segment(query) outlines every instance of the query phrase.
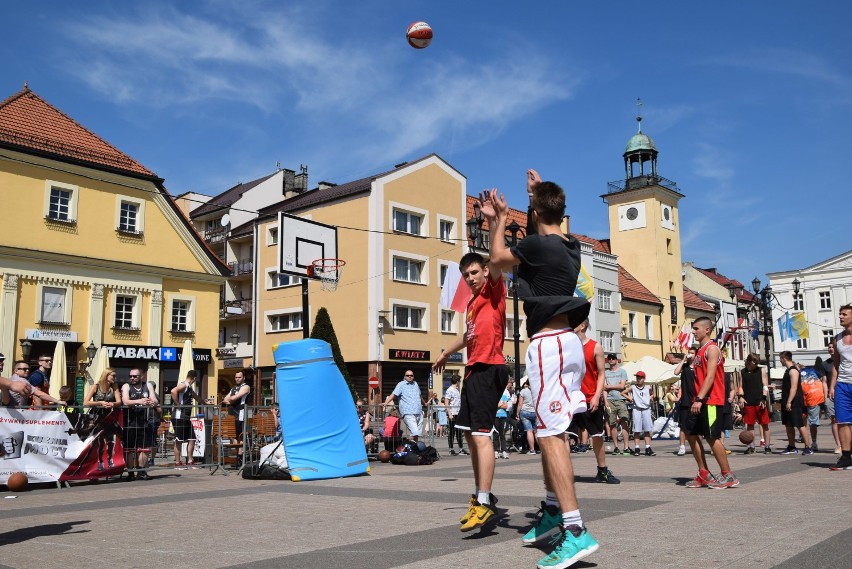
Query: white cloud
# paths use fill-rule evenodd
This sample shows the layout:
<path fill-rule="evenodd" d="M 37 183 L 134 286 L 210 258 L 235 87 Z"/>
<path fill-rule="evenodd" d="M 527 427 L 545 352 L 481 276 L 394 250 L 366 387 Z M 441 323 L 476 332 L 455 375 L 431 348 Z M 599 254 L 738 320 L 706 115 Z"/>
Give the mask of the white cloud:
<path fill-rule="evenodd" d="M 811 53 L 790 48 L 765 48 L 748 52 L 744 52 L 729 56 L 723 56 L 707 59 L 704 63 L 711 65 L 718 65 L 730 67 L 739 67 L 767 72 L 791 75 L 803 78 L 810 79 L 833 85 L 846 90 L 852 88 L 852 77 L 831 66 L 826 60 Z"/>

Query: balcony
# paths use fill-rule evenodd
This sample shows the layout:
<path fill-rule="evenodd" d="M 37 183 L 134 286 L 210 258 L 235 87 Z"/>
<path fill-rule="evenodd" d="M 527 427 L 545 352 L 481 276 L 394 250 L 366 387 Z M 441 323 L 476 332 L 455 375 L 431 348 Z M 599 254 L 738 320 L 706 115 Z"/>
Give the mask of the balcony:
<path fill-rule="evenodd" d="M 232 272 L 232 276 L 235 277 L 243 275 L 251 275 L 253 271 L 253 263 L 252 259 L 243 259 L 243 260 L 227 263 Z"/>
<path fill-rule="evenodd" d="M 241 299 L 243 300 L 224 301 L 220 307 L 220 319 L 234 319 L 250 317 L 252 313 L 252 299 Z"/>
<path fill-rule="evenodd" d="M 229 233 L 229 229 L 224 227 L 204 231 L 204 238 L 207 243 L 210 244 L 218 243 L 223 241 L 227 238 Z"/>
<path fill-rule="evenodd" d="M 607 194 L 613 194 L 644 187 L 659 186 L 667 189 L 681 196 L 682 196 L 675 182 L 661 176 L 655 175 L 641 175 L 635 177 L 607 183 Z"/>

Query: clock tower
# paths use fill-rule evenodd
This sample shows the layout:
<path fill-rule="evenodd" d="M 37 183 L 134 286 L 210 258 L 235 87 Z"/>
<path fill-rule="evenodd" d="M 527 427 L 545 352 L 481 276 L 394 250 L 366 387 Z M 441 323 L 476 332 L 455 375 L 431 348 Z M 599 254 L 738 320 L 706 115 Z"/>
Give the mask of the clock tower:
<path fill-rule="evenodd" d="M 658 340 L 662 340 L 662 359 L 668 351 L 684 320 L 683 292 L 678 203 L 683 196 L 678 189 L 676 183 L 659 175 L 657 165 L 658 151 L 652 139 L 642 132 L 641 113 L 637 116 L 638 132 L 630 138 L 623 155 L 626 179 L 608 183 L 608 192 L 601 197 L 608 204 L 611 251 L 617 255 L 619 264 L 655 295 L 664 306 L 660 315 Z M 647 332 L 650 340 L 652 332 Z"/>

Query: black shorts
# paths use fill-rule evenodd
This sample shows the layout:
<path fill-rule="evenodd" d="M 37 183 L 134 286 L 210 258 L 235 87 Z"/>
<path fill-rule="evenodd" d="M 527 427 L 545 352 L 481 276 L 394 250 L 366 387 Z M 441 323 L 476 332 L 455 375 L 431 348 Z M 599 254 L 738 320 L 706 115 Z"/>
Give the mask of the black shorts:
<path fill-rule="evenodd" d="M 724 412 L 724 428 L 727 430 L 733 430 L 733 410 Z"/>
<path fill-rule="evenodd" d="M 179 441 L 183 441 L 196 440 L 195 432 L 190 420 L 188 419 L 175 419 L 173 423 L 174 427 L 175 439 Z"/>
<path fill-rule="evenodd" d="M 604 405 L 600 404 L 595 411 L 586 411 L 582 413 L 575 414 L 569 427 L 569 431 L 577 435 L 584 429 L 588 432 L 589 437 L 602 436 L 604 435 L 605 414 Z"/>
<path fill-rule="evenodd" d="M 234 420 L 235 428 L 235 436 L 238 442 L 242 442 L 240 440 L 244 430 L 244 421 L 238 420 Z"/>
<path fill-rule="evenodd" d="M 803 414 L 803 408 L 799 407 L 792 407 L 790 411 L 786 411 L 786 406 L 782 406 L 781 413 L 781 421 L 783 425 L 794 427 L 803 427 L 805 424 Z"/>
<path fill-rule="evenodd" d="M 466 367 L 464 379 L 462 383 L 460 410 L 455 419 L 455 427 L 477 433 L 488 435 L 494 430 L 497 409 L 501 397 L 508 383 L 508 371 L 505 365 L 476 364 Z"/>
<path fill-rule="evenodd" d="M 699 435 L 709 439 L 721 439 L 724 431 L 724 405 L 718 405 L 702 404 L 701 411 L 697 418 L 697 430 Z"/>
<path fill-rule="evenodd" d="M 698 420 L 699 416 L 692 413 L 690 407 L 680 407 L 678 418 L 679 427 L 685 435 L 694 436 L 700 436 L 701 434 L 698 430 Z"/>

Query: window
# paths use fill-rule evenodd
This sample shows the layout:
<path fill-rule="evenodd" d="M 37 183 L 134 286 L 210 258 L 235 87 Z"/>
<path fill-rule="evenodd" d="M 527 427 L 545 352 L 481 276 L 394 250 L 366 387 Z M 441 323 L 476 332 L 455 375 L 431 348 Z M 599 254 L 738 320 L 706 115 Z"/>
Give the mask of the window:
<path fill-rule="evenodd" d="M 421 235 L 421 228 L 423 219 L 420 215 L 400 210 L 394 210 L 393 215 L 393 230 L 414 235 Z"/>
<path fill-rule="evenodd" d="M 823 342 L 823 346 L 826 347 L 831 343 L 835 335 L 834 330 L 822 330 Z"/>
<path fill-rule="evenodd" d="M 505 325 L 504 335 L 504 339 L 510 340 L 514 340 L 514 316 L 510 315 L 507 315 Z M 523 328 L 522 323 L 520 318 L 519 321 L 519 338 L 522 338 L 522 332 Z"/>
<path fill-rule="evenodd" d="M 267 270 L 267 281 L 266 288 L 270 289 L 293 286 L 301 284 L 302 279 L 299 277 L 284 273 L 279 273 L 275 268 Z"/>
<path fill-rule="evenodd" d="M 653 331 L 652 318 L 649 314 L 644 316 L 645 330 L 645 335 L 646 339 L 651 340 L 653 339 Z"/>
<path fill-rule="evenodd" d="M 68 297 L 68 289 L 59 287 L 43 286 L 41 290 L 41 310 L 39 319 L 40 323 L 55 324 L 66 324 L 70 323 L 68 317 L 69 315 L 66 300 Z"/>
<path fill-rule="evenodd" d="M 453 222 L 446 220 L 439 220 L 439 237 L 441 241 L 449 242 L 454 239 L 453 228 Z"/>
<path fill-rule="evenodd" d="M 56 188 L 52 188 L 50 194 L 48 218 L 60 221 L 72 221 L 70 214 L 71 192 L 66 190 Z"/>
<path fill-rule="evenodd" d="M 612 311 L 612 291 L 600 289 L 599 288 L 597 292 L 598 308 L 602 310 Z"/>
<path fill-rule="evenodd" d="M 610 332 L 600 332 L 601 345 L 604 352 L 610 353 L 614 352 L 614 333 Z"/>
<path fill-rule="evenodd" d="M 268 330 L 271 332 L 278 332 L 296 330 L 302 330 L 302 316 L 301 312 L 294 312 L 292 313 L 273 314 L 267 316 L 269 324 Z"/>
<path fill-rule="evenodd" d="M 822 291 L 818 293 L 820 310 L 831 310 L 831 291 Z"/>
<path fill-rule="evenodd" d="M 448 271 L 448 265 L 441 263 L 439 266 L 439 287 L 443 289 Z"/>
<path fill-rule="evenodd" d="M 807 349 L 808 347 L 808 342 L 807 338 L 801 338 L 797 340 L 797 349 Z"/>
<path fill-rule="evenodd" d="M 423 318 L 425 309 L 416 307 L 406 306 L 393 306 L 394 328 L 400 329 L 423 330 Z"/>
<path fill-rule="evenodd" d="M 172 305 L 172 320 L 171 331 L 176 332 L 186 332 L 190 331 L 189 322 L 190 302 L 185 300 L 173 300 Z"/>
<path fill-rule="evenodd" d="M 423 262 L 405 258 L 393 257 L 393 280 L 415 283 L 421 283 L 421 277 L 423 266 Z"/>
<path fill-rule="evenodd" d="M 638 336 L 637 326 L 636 319 L 636 313 L 628 313 L 628 326 L 627 333 L 628 337 L 635 338 Z"/>
<path fill-rule="evenodd" d="M 76 223 L 77 209 L 77 203 L 79 190 L 77 186 L 56 181 L 47 180 L 45 184 L 44 213 L 44 217 L 48 220 L 65 223 Z"/>
<path fill-rule="evenodd" d="M 143 233 L 144 227 L 144 200 L 127 196 L 116 196 L 116 211 L 115 215 L 116 231 L 120 233 L 139 235 Z"/>
<path fill-rule="evenodd" d="M 271 227 L 268 229 L 267 240 L 267 245 L 273 246 L 278 244 L 279 235 L 279 231 L 278 227 Z"/>
<path fill-rule="evenodd" d="M 115 309 L 114 328 L 119 329 L 136 329 L 135 317 L 136 297 L 131 295 L 120 295 L 115 296 Z"/>
<path fill-rule="evenodd" d="M 792 299 L 793 297 L 793 310 L 800 311 L 804 310 L 804 303 L 803 296 L 800 292 L 799 294 L 793 294 Z"/>
<path fill-rule="evenodd" d="M 455 318 L 456 312 L 449 310 L 441 310 L 441 332 L 448 333 L 455 333 Z"/>

